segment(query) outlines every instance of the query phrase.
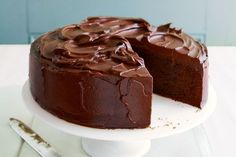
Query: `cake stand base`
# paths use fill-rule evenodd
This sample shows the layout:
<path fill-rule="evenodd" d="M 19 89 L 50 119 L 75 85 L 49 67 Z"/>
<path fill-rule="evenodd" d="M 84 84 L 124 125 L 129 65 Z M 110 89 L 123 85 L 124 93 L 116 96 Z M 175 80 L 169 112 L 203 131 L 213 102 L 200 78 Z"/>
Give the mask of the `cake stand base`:
<path fill-rule="evenodd" d="M 113 141 L 99 140 L 87 138 L 82 138 L 82 146 L 86 153 L 93 157 L 140 157 L 147 153 L 150 148 L 151 144 L 150 140 L 143 140 L 117 141 Z"/>
<path fill-rule="evenodd" d="M 152 103 L 152 108 L 151 123 L 150 127 L 142 129 L 103 129 L 93 128 L 82 126 L 65 121 L 53 115 L 40 107 L 40 106 L 33 98 L 31 94 L 30 89 L 29 82 L 27 81 L 24 86 L 22 92 L 23 98 L 27 107 L 30 111 L 34 115 L 45 122 L 54 127 L 70 134 L 82 137 L 82 146 L 85 151 L 88 154 L 93 157 L 140 157 L 144 155 L 149 149 L 151 144 L 149 140 L 169 136 L 186 131 L 193 128 L 197 126 L 203 122 L 211 115 L 214 110 L 216 103 L 217 98 L 214 90 L 211 85 L 209 85 L 208 100 L 202 110 L 189 105 L 178 102 L 153 94 Z"/>

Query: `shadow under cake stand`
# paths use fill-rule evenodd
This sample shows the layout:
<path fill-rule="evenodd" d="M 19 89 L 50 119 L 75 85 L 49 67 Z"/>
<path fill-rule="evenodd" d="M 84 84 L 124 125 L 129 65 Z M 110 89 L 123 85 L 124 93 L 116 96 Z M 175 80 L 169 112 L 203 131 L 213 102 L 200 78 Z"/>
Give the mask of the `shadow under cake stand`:
<path fill-rule="evenodd" d="M 53 115 L 40 107 L 38 103 L 34 100 L 31 94 L 29 85 L 29 81 L 26 81 L 23 87 L 22 94 L 25 103 L 30 112 L 43 121 L 48 124 L 67 133 L 82 137 L 82 146 L 86 153 L 87 153 L 93 157 L 136 157 L 143 156 L 149 149 L 151 144 L 150 140 L 155 138 L 159 138 L 174 135 L 188 130 L 195 127 L 205 121 L 210 115 L 214 110 L 216 103 L 216 95 L 214 90 L 210 83 L 209 88 L 208 99 L 203 109 L 199 109 L 183 103 L 179 102 L 153 94 L 152 102 L 152 106 L 151 123 L 150 127 L 143 129 L 100 129 L 87 127 L 71 123 L 63 120 Z"/>

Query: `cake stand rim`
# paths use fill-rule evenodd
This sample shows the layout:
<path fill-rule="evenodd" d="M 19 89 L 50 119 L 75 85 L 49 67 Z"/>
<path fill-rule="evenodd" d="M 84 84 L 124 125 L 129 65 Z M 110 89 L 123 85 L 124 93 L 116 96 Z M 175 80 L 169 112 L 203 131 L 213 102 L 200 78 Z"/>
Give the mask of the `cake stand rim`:
<path fill-rule="evenodd" d="M 207 110 L 206 114 L 205 114 L 194 123 L 180 129 L 175 129 L 171 132 L 164 133 L 162 132 L 158 132 L 158 128 L 150 128 L 150 127 L 142 129 L 104 129 L 94 128 L 83 126 L 76 124 L 68 122 L 53 115 L 47 111 L 40 107 L 40 106 L 33 98 L 30 89 L 29 80 L 26 80 L 23 86 L 22 91 L 22 96 L 26 106 L 29 111 L 39 119 L 51 126 L 58 129 L 70 134 L 82 137 L 100 140 L 116 141 L 131 140 L 137 140 L 154 139 L 174 135 L 179 133 L 184 132 L 197 126 L 204 122 L 213 112 L 216 106 L 217 101 L 217 97 L 213 87 L 209 82 L 208 93 L 208 99 L 201 111 Z"/>

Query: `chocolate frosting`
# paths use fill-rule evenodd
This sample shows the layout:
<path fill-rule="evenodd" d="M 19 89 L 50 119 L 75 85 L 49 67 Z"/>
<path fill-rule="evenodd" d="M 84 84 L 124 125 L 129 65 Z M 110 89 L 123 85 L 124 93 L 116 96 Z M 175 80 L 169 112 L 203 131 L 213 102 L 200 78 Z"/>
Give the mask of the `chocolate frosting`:
<path fill-rule="evenodd" d="M 207 58 L 207 50 L 205 46 L 196 41 L 181 30 L 170 27 L 170 23 L 157 27 L 151 27 L 149 23 L 143 19 L 129 18 L 105 17 L 90 17 L 79 24 L 75 24 L 69 25 L 46 34 L 41 39 L 41 45 L 40 51 L 42 56 L 47 59 L 51 59 L 55 65 L 59 66 L 102 71 L 104 72 L 123 73 L 131 70 L 134 75 L 136 70 L 143 69 L 143 60 L 137 54 L 133 52 L 128 41 L 122 37 L 140 40 L 146 40 L 151 44 L 169 49 L 173 49 L 178 53 L 199 59 L 200 63 L 203 63 Z M 148 71 L 140 70 L 144 72 L 142 75 L 148 74 Z"/>
<path fill-rule="evenodd" d="M 150 75 L 144 66 L 143 59 L 138 56 L 132 49 L 128 41 L 121 36 L 113 35 L 104 35 L 99 38 L 94 39 L 90 40 L 90 35 L 78 35 L 77 30 L 75 30 L 70 26 L 44 35 L 41 39 L 41 43 L 40 52 L 42 56 L 46 59 L 51 60 L 56 66 L 66 68 L 70 68 L 82 70 L 92 70 L 102 72 L 119 74 L 121 76 L 128 77 L 136 75 L 141 76 L 145 76 Z M 76 36 L 70 34 L 77 34 Z"/>
<path fill-rule="evenodd" d="M 180 29 L 172 28 L 170 27 L 171 23 L 167 23 L 169 24 L 162 25 L 156 28 L 156 31 L 151 32 L 150 35 L 147 36 L 149 42 L 152 44 L 170 49 L 173 49 L 182 54 L 187 55 L 193 58 L 197 58 L 200 60 L 200 64 L 201 63 L 205 62 L 208 56 L 206 47 L 202 44 L 195 40 L 191 37 L 185 33 Z"/>
<path fill-rule="evenodd" d="M 120 35 L 124 37 L 131 37 L 136 38 L 140 36 L 143 36 L 145 33 L 150 32 L 150 24 L 146 21 L 144 19 L 138 18 L 128 18 L 108 17 L 89 17 L 89 18 L 81 23 L 80 26 L 81 29 L 86 32 L 104 34 L 113 34 Z"/>
<path fill-rule="evenodd" d="M 140 18 L 128 18 L 106 17 L 91 17 L 81 23 L 80 27 L 83 31 L 88 32 L 91 34 L 98 34 L 96 36 L 106 34 L 114 34 L 122 36 L 126 38 L 133 38 L 139 40 L 143 39 L 148 38 L 148 42 L 155 45 L 167 48 L 176 50 L 178 53 L 190 56 L 190 57 L 199 59 L 200 63 L 206 62 L 208 56 L 207 52 L 207 48 L 202 44 L 195 40 L 180 29 L 172 28 L 170 23 L 156 27 L 152 26 L 146 21 Z"/>

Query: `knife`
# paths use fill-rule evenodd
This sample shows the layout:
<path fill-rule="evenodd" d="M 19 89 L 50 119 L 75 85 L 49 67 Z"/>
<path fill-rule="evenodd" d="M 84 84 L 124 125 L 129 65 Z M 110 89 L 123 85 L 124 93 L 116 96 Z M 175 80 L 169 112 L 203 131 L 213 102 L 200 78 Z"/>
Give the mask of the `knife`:
<path fill-rule="evenodd" d="M 53 147 L 44 140 L 36 133 L 30 128 L 25 124 L 19 120 L 14 118 L 10 118 L 10 125 L 13 130 L 19 135 L 37 152 L 43 157 L 61 157 L 63 156 L 56 152 L 56 151 Z"/>

